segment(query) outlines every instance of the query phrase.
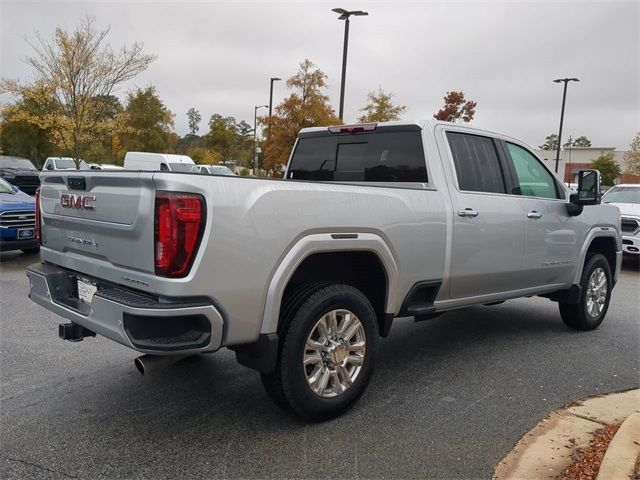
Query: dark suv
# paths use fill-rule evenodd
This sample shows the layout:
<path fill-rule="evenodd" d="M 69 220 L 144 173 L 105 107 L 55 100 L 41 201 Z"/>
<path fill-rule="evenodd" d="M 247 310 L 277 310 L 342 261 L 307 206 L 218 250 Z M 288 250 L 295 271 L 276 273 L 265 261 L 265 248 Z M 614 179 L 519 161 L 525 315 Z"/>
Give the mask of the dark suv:
<path fill-rule="evenodd" d="M 33 196 L 36 190 L 40 185 L 39 177 L 40 171 L 35 167 L 31 161 L 25 158 L 12 156 L 0 156 L 0 177 L 12 184 L 16 186 L 21 190 L 26 193 Z"/>

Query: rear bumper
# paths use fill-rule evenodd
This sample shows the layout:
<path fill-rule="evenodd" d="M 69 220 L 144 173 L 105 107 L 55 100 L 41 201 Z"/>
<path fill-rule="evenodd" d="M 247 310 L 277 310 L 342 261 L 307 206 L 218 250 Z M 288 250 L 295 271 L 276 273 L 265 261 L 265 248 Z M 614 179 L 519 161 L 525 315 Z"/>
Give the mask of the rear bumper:
<path fill-rule="evenodd" d="M 8 251 L 28 249 L 34 249 L 40 246 L 36 239 L 31 239 L 27 240 L 0 240 L 0 251 Z"/>
<path fill-rule="evenodd" d="M 157 299 L 133 290 L 96 281 L 98 289 L 89 305 L 81 302 L 74 291 L 74 279 L 78 277 L 93 281 L 85 275 L 70 271 L 48 264 L 37 264 L 26 268 L 30 286 L 29 299 L 68 320 L 119 343 L 142 353 L 160 355 L 183 354 L 215 351 L 221 347 L 224 321 L 218 309 L 208 300 L 185 301 L 173 299 Z M 180 324 L 189 326 L 189 332 L 179 332 Z"/>

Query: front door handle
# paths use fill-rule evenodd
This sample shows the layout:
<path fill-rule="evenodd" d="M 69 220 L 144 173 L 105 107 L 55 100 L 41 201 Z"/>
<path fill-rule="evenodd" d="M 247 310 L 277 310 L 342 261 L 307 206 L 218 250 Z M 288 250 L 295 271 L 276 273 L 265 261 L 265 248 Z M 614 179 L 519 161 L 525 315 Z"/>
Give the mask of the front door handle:
<path fill-rule="evenodd" d="M 474 210 L 471 208 L 466 208 L 463 210 L 459 210 L 457 214 L 461 217 L 474 217 L 478 216 L 478 211 Z"/>
<path fill-rule="evenodd" d="M 528 218 L 536 219 L 540 219 L 542 217 L 542 213 L 537 212 L 537 211 L 534 210 L 530 212 L 527 215 Z"/>

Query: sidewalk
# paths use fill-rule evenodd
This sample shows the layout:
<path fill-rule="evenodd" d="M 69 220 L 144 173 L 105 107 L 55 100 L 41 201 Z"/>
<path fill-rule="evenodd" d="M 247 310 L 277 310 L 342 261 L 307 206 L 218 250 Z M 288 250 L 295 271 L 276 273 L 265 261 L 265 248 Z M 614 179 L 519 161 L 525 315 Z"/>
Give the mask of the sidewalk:
<path fill-rule="evenodd" d="M 578 401 L 562 409 L 551 413 L 521 439 L 511 452 L 495 467 L 494 480 L 523 480 L 556 479 L 573 461 L 574 457 L 579 450 L 588 447 L 595 431 L 609 425 L 623 424 L 613 438 L 604 456 L 597 479 L 602 480 L 624 480 L 631 479 L 640 453 L 640 388 L 623 392 L 609 394 Z"/>

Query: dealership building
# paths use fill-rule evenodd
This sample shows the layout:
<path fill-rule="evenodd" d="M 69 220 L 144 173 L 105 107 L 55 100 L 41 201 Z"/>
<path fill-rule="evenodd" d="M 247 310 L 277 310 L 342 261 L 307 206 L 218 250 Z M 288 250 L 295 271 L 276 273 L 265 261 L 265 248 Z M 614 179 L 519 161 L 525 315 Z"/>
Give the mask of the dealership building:
<path fill-rule="evenodd" d="M 603 155 L 612 154 L 614 159 L 624 171 L 624 157 L 625 151 L 618 150 L 614 147 L 570 147 L 572 148 L 561 149 L 558 170 L 558 175 L 566 182 L 576 183 L 576 173 L 582 169 L 587 169 L 592 161 Z M 535 149 L 535 153 L 554 171 L 555 165 L 556 151 Z M 640 183 L 640 177 L 631 175 L 621 175 L 620 180 L 624 183 Z"/>

